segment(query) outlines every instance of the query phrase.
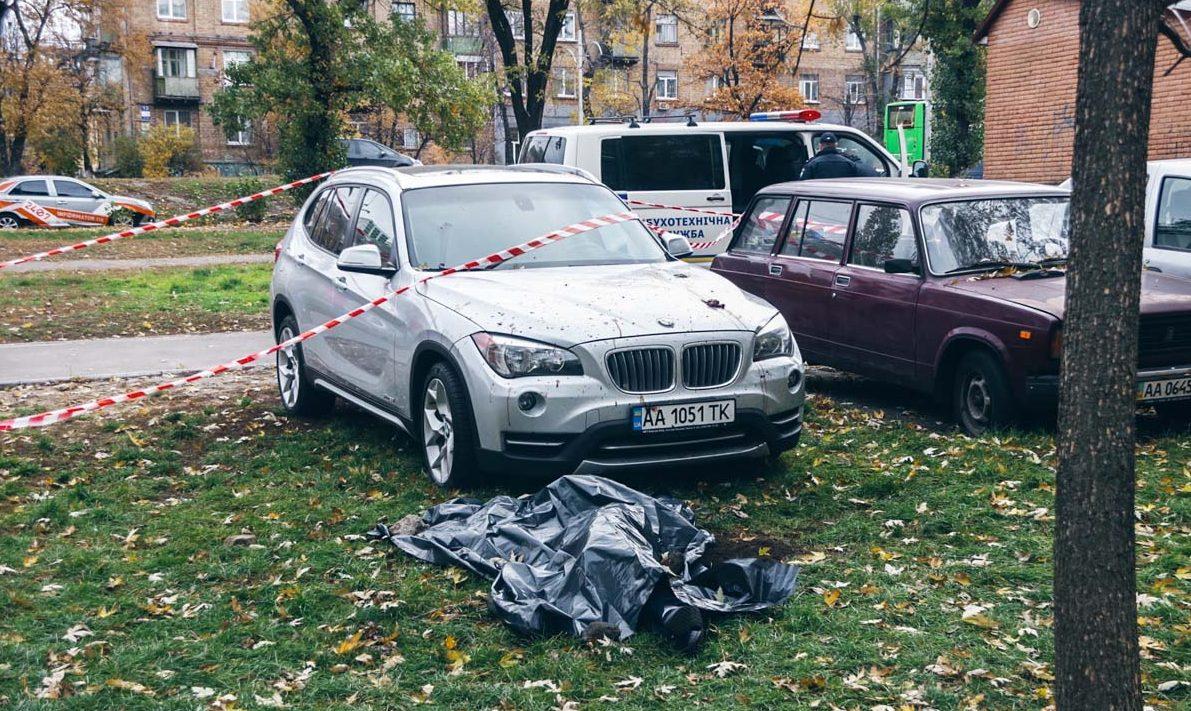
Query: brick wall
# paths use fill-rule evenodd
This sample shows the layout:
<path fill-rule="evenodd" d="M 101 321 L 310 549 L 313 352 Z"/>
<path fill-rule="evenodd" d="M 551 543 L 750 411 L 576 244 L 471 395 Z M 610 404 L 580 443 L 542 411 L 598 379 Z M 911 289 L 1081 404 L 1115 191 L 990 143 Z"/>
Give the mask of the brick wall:
<path fill-rule="evenodd" d="M 1075 0 L 1011 0 L 988 33 L 984 152 L 985 178 L 1057 183 L 1069 176 L 1072 153 L 1079 45 L 1078 32 L 1079 3 Z M 1167 40 L 1159 38 L 1152 109 L 1150 159 L 1191 157 L 1191 63 L 1186 62 L 1168 76 L 1162 76 L 1174 61 L 1175 52 Z M 1027 16 L 1031 9 L 1039 9 L 1041 16 L 1037 28 L 1028 27 Z"/>

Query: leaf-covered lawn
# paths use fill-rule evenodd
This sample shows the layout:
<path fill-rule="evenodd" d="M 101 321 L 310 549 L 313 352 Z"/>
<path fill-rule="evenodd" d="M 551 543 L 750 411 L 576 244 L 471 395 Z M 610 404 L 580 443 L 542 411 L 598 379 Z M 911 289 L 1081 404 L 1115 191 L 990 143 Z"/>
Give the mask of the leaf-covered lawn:
<path fill-rule="evenodd" d="M 110 244 L 97 246 L 52 258 L 58 260 L 97 259 L 123 259 L 191 256 L 222 254 L 270 254 L 285 232 L 285 225 L 241 225 L 233 228 L 215 225 L 163 229 Z M 0 230 L 0 260 L 7 260 L 98 237 L 112 232 L 112 228 L 82 228 L 60 230 L 38 229 Z"/>
<path fill-rule="evenodd" d="M 268 289 L 272 264 L 261 264 L 139 270 L 22 273 L 0 275 L 0 343 L 116 336 L 137 336 L 246 330 L 268 327 Z"/>
<path fill-rule="evenodd" d="M 229 385 L 178 393 L 124 414 L 0 438 L 0 703 L 9 708 L 359 707 L 404 709 L 423 702 L 442 708 L 651 708 L 663 701 L 676 708 L 1039 708 L 1049 704 L 1052 654 L 1050 593 L 1054 442 L 1042 431 L 976 440 L 814 397 L 803 445 L 766 470 L 724 473 L 688 472 L 630 480 L 647 491 L 671 490 L 689 502 L 702 524 L 737 545 L 803 562 L 797 597 L 769 614 L 718 619 L 707 644 L 694 656 L 679 655 L 651 633 L 595 647 L 569 637 L 528 639 L 515 636 L 486 614 L 487 582 L 458 570 L 426 566 L 361 537 L 374 522 L 420 511 L 445 497 L 420 474 L 408 440 L 375 419 L 342 408 L 326 421 L 293 421 L 279 415 L 266 368 Z M 1138 452 L 1139 593 L 1146 699 L 1157 708 L 1185 708 L 1189 698 L 1188 607 L 1191 441 L 1184 432 L 1149 434 Z M 475 495 L 536 489 L 540 482 L 497 481 Z"/>

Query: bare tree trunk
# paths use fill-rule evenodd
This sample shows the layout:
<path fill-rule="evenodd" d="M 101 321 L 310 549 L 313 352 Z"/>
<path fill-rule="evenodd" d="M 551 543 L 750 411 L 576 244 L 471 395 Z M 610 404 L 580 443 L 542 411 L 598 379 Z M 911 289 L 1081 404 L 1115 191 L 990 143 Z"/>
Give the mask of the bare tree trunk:
<path fill-rule="evenodd" d="M 1135 394 L 1147 152 L 1155 52 L 1163 1 L 1100 0 L 1081 4 L 1079 69 L 1074 146 L 1070 266 L 1067 279 L 1058 439 L 1054 587 L 1057 708 L 1061 711 L 1093 709 L 1141 709 L 1134 547 L 1134 496 Z"/>
<path fill-rule="evenodd" d="M 642 36 L 642 49 L 641 64 L 642 70 L 640 84 L 641 117 L 646 118 L 650 116 L 650 106 L 651 94 L 649 80 L 650 75 L 649 68 L 649 49 L 651 34 L 652 4 L 645 9 Z"/>

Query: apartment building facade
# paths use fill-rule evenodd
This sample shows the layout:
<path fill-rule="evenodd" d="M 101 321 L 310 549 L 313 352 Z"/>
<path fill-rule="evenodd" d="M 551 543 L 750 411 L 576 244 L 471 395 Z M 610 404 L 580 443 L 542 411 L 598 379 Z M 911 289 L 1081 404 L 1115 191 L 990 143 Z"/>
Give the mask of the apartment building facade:
<path fill-rule="evenodd" d="M 267 127 L 252 127 L 230 136 L 212 122 L 208 107 L 224 80 L 225 68 L 252 57 L 250 0 L 138 0 L 129 19 L 129 31 L 145 34 L 152 48 L 151 67 L 125 67 L 122 75 L 125 103 L 120 129 L 133 136 L 155 125 L 193 128 L 203 161 L 225 175 L 254 170 L 271 159 L 272 142 Z M 699 109 L 715 85 L 690 69 L 705 40 L 688 19 L 660 11 L 649 18 L 649 36 L 626 42 L 599 20 L 598 7 L 588 4 L 583 13 L 568 11 L 556 46 L 543 121 L 545 127 L 572 124 L 591 117 L 626 113 L 666 117 L 695 113 L 699 119 L 721 118 Z M 795 74 L 785 79 L 802 91 L 808 106 L 819 108 L 828 121 L 866 127 L 869 109 L 860 43 L 849 32 L 806 34 Z M 373 0 L 373 14 L 399 22 L 424 22 L 470 77 L 501 70 L 500 54 L 485 13 L 467 13 L 419 0 Z M 492 108 L 491 124 L 476 139 L 470 155 L 449 157 L 499 163 L 517 154 L 516 131 L 507 93 Z M 427 148 L 423 135 L 398 120 L 353 115 L 352 130 L 411 154 Z M 903 73 L 906 98 L 926 98 L 926 70 L 909 66 Z M 516 35 L 522 33 L 520 11 L 513 10 L 508 17 Z"/>

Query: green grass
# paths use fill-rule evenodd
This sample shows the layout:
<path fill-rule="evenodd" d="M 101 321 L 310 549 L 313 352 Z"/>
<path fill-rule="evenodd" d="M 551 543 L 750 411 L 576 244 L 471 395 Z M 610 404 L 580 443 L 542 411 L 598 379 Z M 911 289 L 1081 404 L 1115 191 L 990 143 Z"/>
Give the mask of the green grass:
<path fill-rule="evenodd" d="M 406 708 L 426 683 L 437 707 L 547 709 L 567 699 L 587 707 L 650 708 L 663 700 L 678 708 L 809 708 L 921 707 L 1039 708 L 1047 704 L 1052 649 L 1050 595 L 1054 442 L 1043 432 L 976 441 L 816 400 L 803 445 L 768 469 L 733 478 L 652 477 L 632 482 L 647 490 L 670 489 L 693 505 L 699 523 L 727 537 L 767 547 L 781 541 L 806 560 L 795 599 L 765 614 L 717 619 L 708 643 L 694 656 L 679 655 L 650 633 L 610 646 L 588 646 L 572 638 L 528 639 L 515 636 L 486 613 L 487 582 L 460 571 L 427 566 L 359 538 L 374 522 L 420 511 L 445 497 L 420 474 L 408 441 L 380 422 L 348 412 L 320 422 L 295 422 L 277 414 L 268 389 L 212 402 L 196 396 L 184 415 L 143 414 L 99 425 L 93 421 L 0 440 L 0 564 L 12 568 L 0 578 L 0 700 L 10 708 L 197 708 L 193 687 L 236 696 L 238 706 L 251 708 L 312 663 L 304 688 L 277 692 L 290 707 Z M 1173 435 L 1155 437 L 1138 449 L 1139 582 L 1148 702 L 1162 708 L 1187 708 L 1187 687 L 1159 693 L 1159 683 L 1187 678 L 1189 519 L 1191 440 Z M 73 696 L 53 703 L 32 698 L 43 678 L 61 666 Z M 536 488 L 537 484 L 506 482 L 473 492 L 479 496 Z M 707 666 L 726 659 L 748 666 L 720 679 Z M 256 536 L 257 547 L 227 546 L 223 539 L 246 530 Z M 62 636 L 81 623 L 93 634 L 71 643 Z M 544 680 L 558 687 L 558 694 L 531 683 Z"/>
<path fill-rule="evenodd" d="M 238 330 L 267 327 L 267 308 L 271 263 L 186 269 L 178 268 L 131 271 L 17 273 L 3 277 L 4 289 L 0 290 L 0 342 L 69 339 L 121 335 L 147 335 Z"/>
<path fill-rule="evenodd" d="M 190 227 L 163 229 L 107 245 L 99 245 L 76 253 L 58 256 L 58 260 L 81 259 L 121 259 L 155 257 L 174 257 L 213 254 L 270 254 L 276 244 L 284 234 L 284 227 L 272 226 L 245 226 L 236 228 L 212 227 Z M 112 232 L 111 228 L 72 228 L 63 230 L 29 229 L 0 231 L 0 259 L 9 259 L 101 236 Z"/>

